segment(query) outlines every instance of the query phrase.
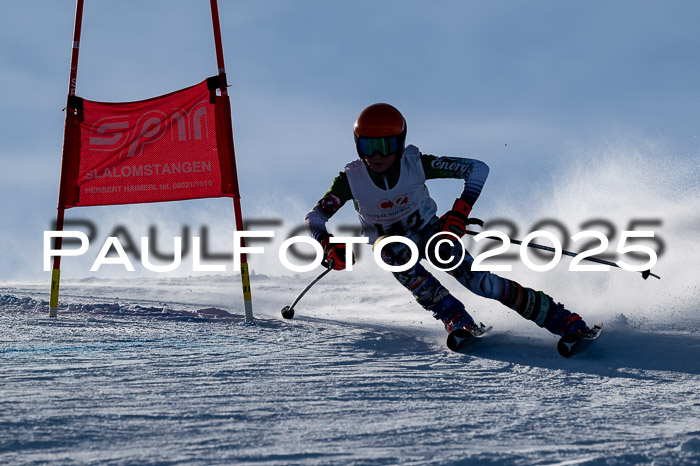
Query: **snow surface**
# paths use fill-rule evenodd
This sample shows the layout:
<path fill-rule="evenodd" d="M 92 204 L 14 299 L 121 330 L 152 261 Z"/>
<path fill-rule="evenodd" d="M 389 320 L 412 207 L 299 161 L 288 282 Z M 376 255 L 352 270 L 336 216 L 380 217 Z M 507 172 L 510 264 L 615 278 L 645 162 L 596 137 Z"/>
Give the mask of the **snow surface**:
<path fill-rule="evenodd" d="M 489 336 L 463 354 L 451 353 L 444 345 L 444 329 L 389 277 L 334 271 L 317 284 L 297 306 L 295 320 L 285 321 L 278 314 L 315 275 L 252 276 L 256 326 L 243 325 L 239 278 L 230 276 L 120 279 L 65 279 L 61 285 L 61 306 L 58 319 L 47 318 L 48 282 L 0 282 L 0 463 L 207 464 L 259 463 L 267 464 L 700 464 L 700 336 L 696 311 L 664 318 L 658 308 L 642 315 L 630 308 L 604 315 L 605 329 L 600 339 L 583 354 L 566 360 L 556 353 L 556 338 L 501 306 L 455 291 L 469 302 L 476 318 L 494 326 Z"/>

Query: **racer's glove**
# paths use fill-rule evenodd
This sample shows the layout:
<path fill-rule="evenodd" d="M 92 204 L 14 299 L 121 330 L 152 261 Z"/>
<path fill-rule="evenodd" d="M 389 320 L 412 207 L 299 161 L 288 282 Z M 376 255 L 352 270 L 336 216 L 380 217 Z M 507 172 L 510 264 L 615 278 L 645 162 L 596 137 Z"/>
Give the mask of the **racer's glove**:
<path fill-rule="evenodd" d="M 346 263 L 347 251 L 346 244 L 342 243 L 330 243 L 330 239 L 333 235 L 329 234 L 323 237 L 320 242 L 324 252 L 324 257 L 322 263 L 323 266 L 327 268 L 331 268 L 335 270 L 344 270 L 346 267 Z M 354 254 L 352 258 L 352 264 L 355 264 Z"/>
<path fill-rule="evenodd" d="M 461 199 L 457 199 L 454 203 L 452 208 L 440 218 L 437 224 L 437 228 L 439 232 L 449 232 L 461 237 L 466 234 L 466 225 L 471 223 L 468 218 L 472 209 L 471 206 Z"/>

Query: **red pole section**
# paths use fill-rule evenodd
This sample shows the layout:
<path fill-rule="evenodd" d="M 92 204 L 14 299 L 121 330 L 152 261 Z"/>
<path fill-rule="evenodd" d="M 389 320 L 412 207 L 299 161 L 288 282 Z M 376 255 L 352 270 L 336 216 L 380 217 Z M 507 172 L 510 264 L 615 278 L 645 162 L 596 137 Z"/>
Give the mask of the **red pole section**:
<path fill-rule="evenodd" d="M 219 76 L 225 73 L 224 57 L 223 52 L 219 17 L 217 0 L 210 0 L 211 9 L 215 44 L 218 70 Z M 227 90 L 224 82 L 221 89 L 222 95 L 227 95 Z"/>
<path fill-rule="evenodd" d="M 213 28 L 216 52 L 218 72 L 221 79 L 221 95 L 228 98 L 222 42 L 217 0 L 210 0 Z M 249 274 L 249 270 L 246 253 L 241 253 L 241 277 L 244 301 L 245 317 L 245 323 L 254 324 L 252 305 L 252 299 Z M 243 225 L 240 198 L 234 196 L 233 201 L 234 206 L 235 226 L 237 231 L 243 231 Z M 242 250 L 245 250 L 245 240 L 241 236 L 239 244 Z M 233 165 L 232 168 L 235 177 L 237 172 L 235 163 L 235 154 L 232 161 Z M 231 142 L 233 137 L 231 132 Z"/>
<path fill-rule="evenodd" d="M 77 0 L 72 48 L 70 74 L 69 89 L 69 95 L 74 97 L 76 89 L 78 61 L 83 12 L 83 6 L 84 0 Z"/>
<path fill-rule="evenodd" d="M 68 97 L 75 96 L 76 92 L 78 62 L 84 0 L 77 0 L 74 27 L 70 67 Z M 58 298 L 60 279 L 60 254 L 54 257 L 51 282 L 50 305 L 49 317 L 57 317 Z M 59 206 L 57 214 L 56 227 L 56 231 L 63 231 L 64 225 L 64 211 L 62 199 L 64 190 L 65 162 L 65 158 L 62 159 L 60 180 L 59 185 Z M 67 105 L 66 112 L 66 123 L 64 127 L 64 154 L 67 134 L 66 130 L 68 126 L 68 119 L 76 116 L 70 113 L 75 112 Z M 62 237 L 55 238 L 54 249 L 58 251 L 62 249 Z"/>

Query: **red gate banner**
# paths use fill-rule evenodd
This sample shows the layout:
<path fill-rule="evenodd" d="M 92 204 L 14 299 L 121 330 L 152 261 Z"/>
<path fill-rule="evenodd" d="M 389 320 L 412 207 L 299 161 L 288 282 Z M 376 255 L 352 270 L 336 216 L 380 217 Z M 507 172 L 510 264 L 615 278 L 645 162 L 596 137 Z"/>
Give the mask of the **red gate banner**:
<path fill-rule="evenodd" d="M 125 103 L 105 103 L 76 98 L 71 102 L 66 124 L 59 208 L 156 202 L 215 197 L 239 197 L 235 168 L 228 96 L 217 96 L 218 78 L 210 78 L 198 84 L 163 96 L 141 101 Z"/>

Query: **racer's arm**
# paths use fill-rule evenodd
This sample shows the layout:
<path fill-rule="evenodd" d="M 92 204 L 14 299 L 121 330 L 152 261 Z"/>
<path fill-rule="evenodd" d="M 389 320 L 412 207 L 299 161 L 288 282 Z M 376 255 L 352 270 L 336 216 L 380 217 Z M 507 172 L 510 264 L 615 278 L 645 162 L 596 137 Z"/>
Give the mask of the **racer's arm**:
<path fill-rule="evenodd" d="M 308 234 L 321 243 L 329 236 L 326 226 L 327 221 L 348 201 L 352 199 L 352 195 L 346 174 L 341 172 L 334 179 L 330 188 L 305 217 L 305 223 Z"/>
<path fill-rule="evenodd" d="M 451 209 L 440 217 L 437 227 L 441 231 L 452 233 L 461 237 L 466 233 L 466 227 L 472 207 L 478 198 L 481 192 L 489 172 L 488 166 L 482 161 L 471 159 L 452 157 L 438 157 L 421 153 L 421 161 L 426 175 L 426 179 L 447 178 L 464 179 L 464 187 L 460 197 L 456 199 Z"/>
<path fill-rule="evenodd" d="M 427 179 L 448 178 L 464 180 L 464 187 L 459 199 L 467 203 L 470 207 L 474 205 L 482 190 L 489 173 L 489 168 L 486 163 L 475 159 L 436 156 L 427 154 L 421 154 L 421 160 Z"/>

